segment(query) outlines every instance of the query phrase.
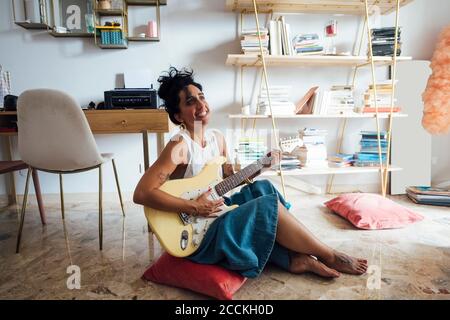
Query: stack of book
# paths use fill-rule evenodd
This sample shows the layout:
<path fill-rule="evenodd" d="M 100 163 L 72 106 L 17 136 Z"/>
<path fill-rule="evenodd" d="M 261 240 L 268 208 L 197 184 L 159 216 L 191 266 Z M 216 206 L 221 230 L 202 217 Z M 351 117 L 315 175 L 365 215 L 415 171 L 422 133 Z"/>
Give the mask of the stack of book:
<path fill-rule="evenodd" d="M 319 40 L 319 36 L 316 34 L 300 34 L 295 37 L 293 41 L 295 52 L 299 55 L 319 55 L 324 53 L 324 49 L 322 45 Z"/>
<path fill-rule="evenodd" d="M 371 166 L 380 166 L 380 159 L 378 151 L 378 138 L 377 131 L 361 131 L 360 152 L 355 153 L 355 159 L 354 166 L 362 167 Z M 386 162 L 387 152 L 387 132 L 380 132 L 381 158 L 384 166 Z"/>
<path fill-rule="evenodd" d="M 325 115 L 335 115 L 344 114 L 346 115 L 355 113 L 354 92 L 352 86 L 342 85 L 335 85 L 331 87 L 331 90 L 319 91 L 315 94 L 310 114 Z"/>
<path fill-rule="evenodd" d="M 267 149 L 264 139 L 256 137 L 248 138 L 250 137 L 244 137 L 239 140 L 238 150 L 237 148 L 236 153 L 237 161 L 242 167 L 242 168 L 249 164 L 250 164 L 266 155 Z"/>
<path fill-rule="evenodd" d="M 388 27 L 384 28 L 380 28 L 372 29 L 371 35 L 372 37 L 372 50 L 374 56 L 393 56 L 395 47 L 395 27 Z M 398 32 L 398 39 L 397 56 L 401 55 L 401 29 Z"/>
<path fill-rule="evenodd" d="M 122 30 L 101 30 L 101 44 L 106 45 L 123 45 L 125 42 L 123 35 Z"/>
<path fill-rule="evenodd" d="M 301 163 L 298 157 L 296 156 L 291 156 L 283 154 L 282 158 L 279 165 L 276 165 L 272 167 L 272 169 L 279 170 L 281 164 L 281 169 L 284 170 L 289 170 L 300 169 L 301 167 Z"/>
<path fill-rule="evenodd" d="M 354 113 L 354 106 L 355 108 L 354 99 L 354 94 L 352 86 L 340 85 L 333 85 L 328 93 L 328 101 L 326 101 L 324 113 L 329 115 L 344 114 L 350 114 Z"/>
<path fill-rule="evenodd" d="M 291 101 L 290 96 L 291 86 L 271 86 L 269 89 L 270 99 L 271 97 L 272 115 L 294 115 L 296 110 L 295 104 Z M 258 110 L 257 114 L 262 115 L 270 115 L 271 110 L 269 105 L 269 101 L 266 88 L 263 88 L 258 97 Z"/>
<path fill-rule="evenodd" d="M 241 44 L 242 52 L 245 54 L 260 54 L 260 45 L 258 35 L 258 31 L 255 27 L 251 29 L 244 29 L 242 32 Z M 267 28 L 260 28 L 261 42 L 263 49 L 263 54 L 269 54 L 269 37 Z"/>
<path fill-rule="evenodd" d="M 329 167 L 341 168 L 345 167 L 349 167 L 353 165 L 354 161 L 354 154 L 343 154 L 339 153 L 335 155 L 328 158 L 328 161 Z"/>
<path fill-rule="evenodd" d="M 303 140 L 303 145 L 300 149 L 299 154 L 299 159 L 302 167 L 315 168 L 328 168 L 327 151 L 325 142 L 325 138 L 327 134 L 327 130 L 318 129 L 312 128 L 304 128 L 299 131 L 299 138 Z"/>
<path fill-rule="evenodd" d="M 389 113 L 391 109 L 391 99 L 393 92 L 393 88 L 390 80 L 383 83 L 376 84 L 377 97 L 376 101 L 379 114 L 380 113 Z M 364 106 L 362 110 L 363 113 L 376 113 L 375 100 L 375 92 L 373 84 L 370 84 L 364 95 Z M 396 106 L 397 99 L 394 98 L 394 105 L 393 112 L 396 113 L 402 112 L 400 106 Z"/>
<path fill-rule="evenodd" d="M 291 33 L 290 26 L 285 20 L 285 16 L 281 16 L 276 19 L 269 21 L 270 47 L 270 55 L 294 55 L 294 51 L 291 40 Z"/>
<path fill-rule="evenodd" d="M 446 206 L 450 207 L 450 188 L 440 188 L 424 186 L 412 186 L 406 188 L 406 192 L 408 197 L 414 202 L 420 204 Z"/>

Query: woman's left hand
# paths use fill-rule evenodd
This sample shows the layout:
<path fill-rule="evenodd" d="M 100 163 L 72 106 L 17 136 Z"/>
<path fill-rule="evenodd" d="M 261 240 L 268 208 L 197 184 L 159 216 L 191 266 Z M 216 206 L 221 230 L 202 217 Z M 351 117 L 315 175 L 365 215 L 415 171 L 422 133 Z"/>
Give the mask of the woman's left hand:
<path fill-rule="evenodd" d="M 278 165 L 280 162 L 282 154 L 280 150 L 273 150 L 267 154 L 272 158 L 270 163 L 265 164 L 262 170 L 263 171 L 264 171 L 268 170 L 274 166 Z"/>

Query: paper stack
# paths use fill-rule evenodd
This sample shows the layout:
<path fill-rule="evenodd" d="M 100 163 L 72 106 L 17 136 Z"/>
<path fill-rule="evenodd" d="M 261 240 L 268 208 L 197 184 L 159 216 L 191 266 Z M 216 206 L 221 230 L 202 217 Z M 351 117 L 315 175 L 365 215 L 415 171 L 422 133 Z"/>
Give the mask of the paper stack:
<path fill-rule="evenodd" d="M 245 54 L 260 54 L 260 46 L 258 34 L 258 30 L 255 28 L 250 29 L 244 29 L 242 32 L 241 42 L 242 52 Z M 261 42 L 263 49 L 263 54 L 269 54 L 268 45 L 269 47 L 269 40 L 268 29 L 261 27 L 260 30 L 261 38 Z"/>
<path fill-rule="evenodd" d="M 299 55 L 314 55 L 323 54 L 324 51 L 322 46 L 319 40 L 319 36 L 316 34 L 299 34 L 293 40 L 295 52 Z"/>
<path fill-rule="evenodd" d="M 300 149 L 300 153 L 299 158 L 302 167 L 321 168 L 328 168 L 327 151 L 325 142 L 325 138 L 327 134 L 327 130 L 324 130 L 312 128 L 304 128 L 299 131 L 299 136 L 303 141 L 303 145 Z"/>
<path fill-rule="evenodd" d="M 272 115 L 294 115 L 296 108 L 290 97 L 291 86 L 271 86 L 269 89 L 270 99 L 271 97 Z M 270 115 L 269 99 L 268 98 L 267 89 L 263 88 L 258 97 L 258 110 L 257 114 L 262 115 Z"/>

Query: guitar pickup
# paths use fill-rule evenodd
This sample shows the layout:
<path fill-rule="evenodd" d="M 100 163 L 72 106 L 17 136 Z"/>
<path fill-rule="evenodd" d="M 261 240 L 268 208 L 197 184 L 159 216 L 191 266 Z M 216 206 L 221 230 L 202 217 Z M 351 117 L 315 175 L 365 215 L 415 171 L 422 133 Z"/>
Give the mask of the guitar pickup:
<path fill-rule="evenodd" d="M 179 216 L 184 225 L 187 225 L 192 223 L 192 217 L 188 214 L 182 212 L 182 213 L 179 214 Z"/>

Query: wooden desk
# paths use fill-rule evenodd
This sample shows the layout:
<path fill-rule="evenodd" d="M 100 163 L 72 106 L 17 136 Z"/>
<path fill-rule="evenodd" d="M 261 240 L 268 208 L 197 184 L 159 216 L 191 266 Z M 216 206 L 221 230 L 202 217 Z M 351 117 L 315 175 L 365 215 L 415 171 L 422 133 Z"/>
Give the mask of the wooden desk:
<path fill-rule="evenodd" d="M 138 133 L 142 133 L 144 157 L 144 171 L 149 167 L 149 156 L 148 133 L 155 133 L 157 136 L 157 151 L 158 156 L 164 147 L 164 133 L 169 132 L 173 127 L 166 112 L 163 110 L 150 109 L 136 110 L 84 110 L 87 119 L 91 129 L 94 134 L 115 134 Z M 4 136 L 4 152 L 6 160 L 12 160 L 12 153 L 10 140 L 11 136 L 17 135 L 17 132 L 0 132 L 0 136 Z M 0 113 L 0 127 L 17 120 L 17 113 L 14 111 L 4 111 Z M 11 174 L 8 188 L 9 200 L 9 204 L 16 203 L 14 175 Z"/>

